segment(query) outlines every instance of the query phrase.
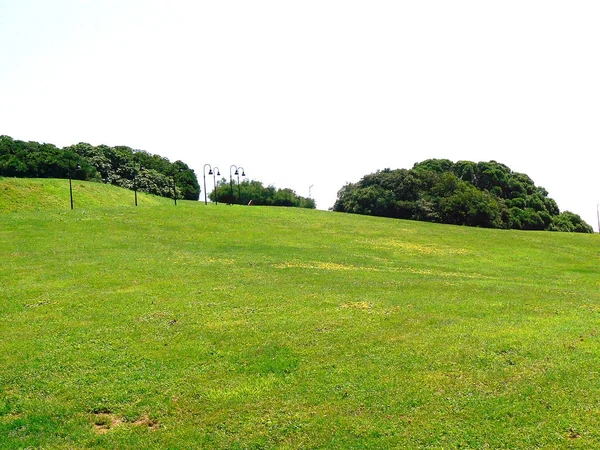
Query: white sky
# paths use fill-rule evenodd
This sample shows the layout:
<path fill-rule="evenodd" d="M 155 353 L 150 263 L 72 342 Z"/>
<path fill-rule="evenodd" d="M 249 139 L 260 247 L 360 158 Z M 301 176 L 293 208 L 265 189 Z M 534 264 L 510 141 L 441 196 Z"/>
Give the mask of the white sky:
<path fill-rule="evenodd" d="M 194 169 L 202 185 L 203 164 L 217 165 L 226 176 L 232 164 L 244 167 L 248 177 L 308 196 L 310 190 L 320 209 L 332 207 L 339 188 L 381 168 L 407 168 L 427 158 L 480 161 L 496 160 L 530 176 L 536 184 L 546 188 L 562 210 L 573 210 L 597 229 L 598 179 L 600 139 L 600 3 L 596 1 L 511 0 L 317 1 L 50 0 L 0 0 L 0 132 L 16 139 L 52 143 L 60 147 L 78 143 L 124 145 L 186 162 Z"/>

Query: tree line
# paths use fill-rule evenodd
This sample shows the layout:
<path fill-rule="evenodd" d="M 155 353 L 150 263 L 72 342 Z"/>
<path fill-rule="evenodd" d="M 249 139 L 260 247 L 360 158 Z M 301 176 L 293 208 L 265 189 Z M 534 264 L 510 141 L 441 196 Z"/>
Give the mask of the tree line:
<path fill-rule="evenodd" d="M 176 190 L 177 199 L 198 200 L 200 195 L 200 186 L 194 171 L 181 161 L 170 162 L 167 158 L 125 146 L 110 147 L 105 145 L 93 146 L 87 143 L 81 143 L 63 148 L 58 148 L 52 144 L 22 141 L 3 135 L 0 139 L 0 176 L 31 178 L 71 178 L 80 180 L 101 182 L 165 197 L 173 198 Z M 224 177 L 218 182 L 216 196 L 214 191 L 210 193 L 210 200 L 220 202 L 246 204 L 251 200 L 256 205 L 316 208 L 314 200 L 299 196 L 291 189 L 278 189 L 272 186 L 265 187 L 260 181 L 244 181 L 235 185 L 232 193 L 231 186 Z"/>
<path fill-rule="evenodd" d="M 297 195 L 296 192 L 288 188 L 279 189 L 271 185 L 265 187 L 260 181 L 253 180 L 251 181 L 245 180 L 238 184 L 229 182 L 224 177 L 217 182 L 216 190 L 210 192 L 209 197 L 211 201 L 233 204 L 247 204 L 251 201 L 253 205 L 264 206 L 279 206 L 309 208 L 316 209 L 316 203 L 312 198 L 308 198 Z"/>
<path fill-rule="evenodd" d="M 135 150 L 125 146 L 112 147 L 104 145 L 95 146 L 85 143 L 81 143 L 60 149 L 52 144 L 22 141 L 3 135 L 0 139 L 0 176 L 35 178 L 69 178 L 107 183 L 130 189 L 135 189 L 160 196 L 173 198 L 176 192 L 178 199 L 199 200 L 200 188 L 194 171 L 181 161 L 170 162 L 167 158 L 141 150 Z"/>
<path fill-rule="evenodd" d="M 446 159 L 430 159 L 414 165 L 412 169 L 383 170 L 364 176 L 359 182 L 346 184 L 338 193 L 333 209 L 335 211 L 452 224 L 493 228 L 528 230 L 542 230 L 592 233 L 594 229 L 578 215 L 568 211 L 560 212 L 556 203 L 544 188 L 536 186 L 529 176 L 513 171 L 505 165 L 494 161 L 484 162 L 459 161 L 455 163 Z"/>

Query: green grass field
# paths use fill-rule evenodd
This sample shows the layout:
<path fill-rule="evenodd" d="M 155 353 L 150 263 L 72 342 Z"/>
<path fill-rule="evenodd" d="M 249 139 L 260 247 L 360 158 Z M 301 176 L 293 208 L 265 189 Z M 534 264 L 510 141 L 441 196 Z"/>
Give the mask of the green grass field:
<path fill-rule="evenodd" d="M 600 241 L 597 235 L 504 231 L 439 225 L 310 210 L 217 205 L 189 202 L 135 207 L 86 205 L 80 196 L 74 211 L 69 211 L 68 184 L 63 209 L 0 213 L 0 449 L 142 448 L 146 449 L 455 448 L 600 448 Z"/>
<path fill-rule="evenodd" d="M 68 179 L 44 179 L 4 178 L 0 177 L 0 212 L 47 211 L 56 211 L 70 209 L 70 202 L 69 183 Z M 127 206 L 135 206 L 134 192 L 110 185 L 72 180 L 74 204 L 74 208 L 89 208 Z M 138 192 L 138 206 L 145 206 L 169 205 L 174 203 L 172 199 L 165 198 Z"/>

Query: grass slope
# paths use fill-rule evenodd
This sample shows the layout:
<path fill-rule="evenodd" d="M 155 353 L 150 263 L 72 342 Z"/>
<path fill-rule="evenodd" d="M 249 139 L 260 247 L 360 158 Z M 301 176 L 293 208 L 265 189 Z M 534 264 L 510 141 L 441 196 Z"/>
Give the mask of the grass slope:
<path fill-rule="evenodd" d="M 38 179 L 0 177 L 0 212 L 13 211 L 24 211 L 61 210 L 70 209 L 70 195 L 68 179 L 58 179 L 36 178 Z M 72 180 L 74 208 L 90 208 L 124 206 L 131 206 L 135 205 L 134 193 L 130 190 L 110 185 Z M 138 206 L 144 206 L 165 205 L 174 203 L 170 199 L 138 192 Z"/>
<path fill-rule="evenodd" d="M 12 213 L 0 215 L 0 448 L 368 448 L 600 448 L 600 389 L 598 385 L 600 302 L 598 269 L 600 244 L 598 236 L 475 229 L 305 210 L 182 203 L 176 207 L 91 209 L 86 211 Z"/>

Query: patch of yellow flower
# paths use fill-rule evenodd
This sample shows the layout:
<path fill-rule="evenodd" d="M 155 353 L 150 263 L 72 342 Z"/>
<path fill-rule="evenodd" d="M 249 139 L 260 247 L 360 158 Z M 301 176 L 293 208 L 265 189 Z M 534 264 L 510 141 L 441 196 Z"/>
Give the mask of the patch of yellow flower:
<path fill-rule="evenodd" d="M 196 261 L 198 257 L 196 254 L 188 252 L 179 252 L 168 258 L 168 261 L 173 264 L 186 263 L 190 261 Z M 216 258 L 210 257 L 203 260 L 206 261 L 204 262 L 211 264 L 232 265 L 236 263 L 235 259 L 227 258 Z M 145 260 L 141 258 L 137 261 L 141 262 Z"/>
<path fill-rule="evenodd" d="M 340 308 L 348 309 L 352 309 L 367 310 L 372 308 L 373 304 L 369 302 L 363 301 L 359 302 L 352 302 L 344 303 L 340 305 Z"/>
<path fill-rule="evenodd" d="M 449 278 L 490 279 L 491 277 L 475 273 L 447 272 L 436 270 L 424 269 L 420 269 L 412 267 L 390 267 L 382 268 L 359 266 L 347 265 L 329 262 L 314 262 L 310 263 L 292 262 L 285 262 L 274 266 L 275 268 L 282 269 L 294 268 L 314 270 L 345 271 L 399 272 L 422 275 Z"/>
<path fill-rule="evenodd" d="M 297 268 L 308 269 L 342 271 L 378 271 L 381 269 L 367 267 L 339 264 L 340 263 L 324 262 L 301 263 L 295 262 L 288 262 L 284 263 L 278 264 L 274 267 L 276 268 L 282 269 L 289 268 Z"/>
<path fill-rule="evenodd" d="M 401 249 L 408 252 L 425 254 L 440 255 L 448 255 L 467 254 L 468 250 L 462 248 L 458 248 L 437 246 L 430 244 L 417 244 L 408 242 L 386 239 L 380 239 L 378 240 L 368 240 L 360 241 L 360 243 L 365 243 L 373 247 L 380 249 L 388 249 L 392 248 Z"/>
<path fill-rule="evenodd" d="M 398 271 L 412 273 L 422 275 L 426 275 L 446 277 L 471 278 L 469 279 L 489 279 L 493 277 L 491 277 L 475 273 L 446 272 L 434 270 L 422 269 L 418 269 L 410 267 L 402 268 L 395 269 Z"/>
<path fill-rule="evenodd" d="M 217 264 L 232 265 L 236 262 L 235 261 L 234 259 L 220 258 L 207 258 L 206 261 L 207 262 L 211 264 Z"/>

